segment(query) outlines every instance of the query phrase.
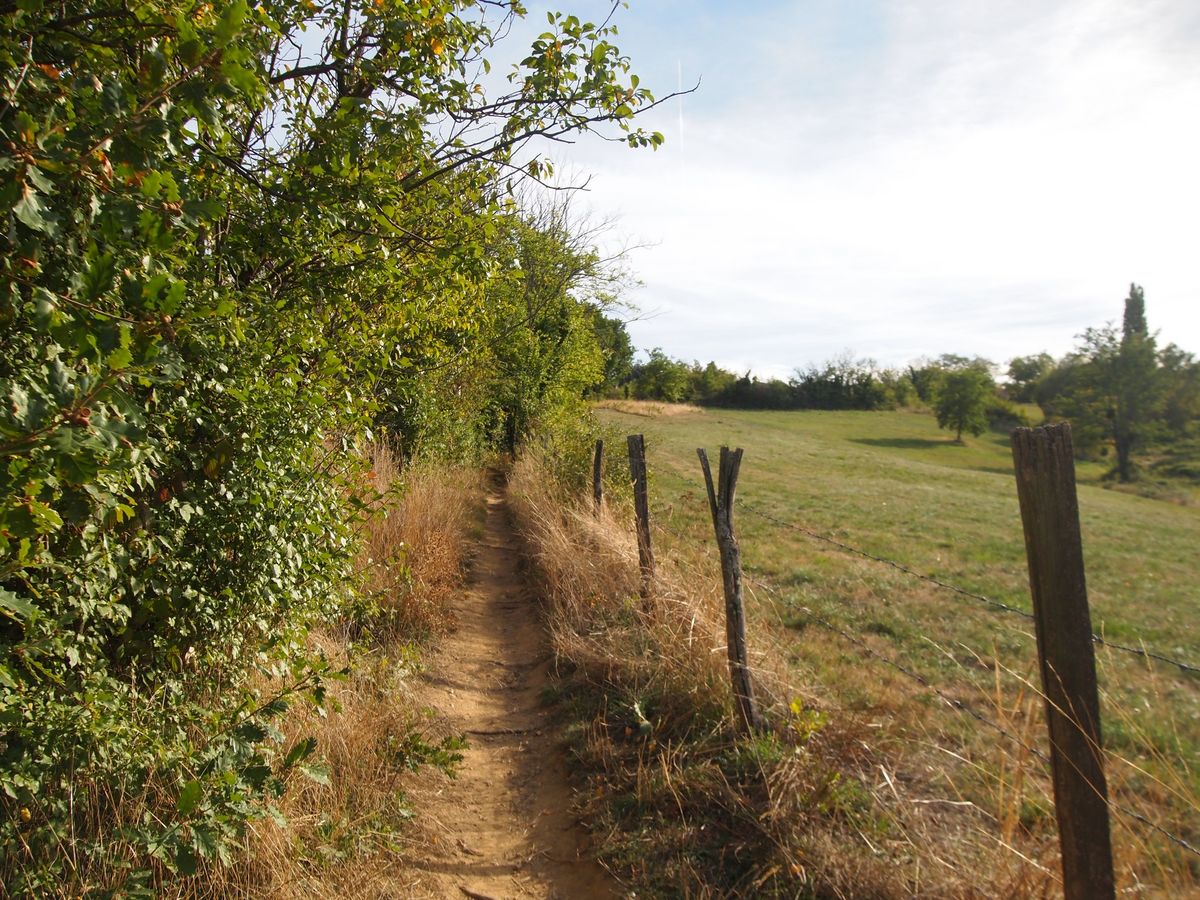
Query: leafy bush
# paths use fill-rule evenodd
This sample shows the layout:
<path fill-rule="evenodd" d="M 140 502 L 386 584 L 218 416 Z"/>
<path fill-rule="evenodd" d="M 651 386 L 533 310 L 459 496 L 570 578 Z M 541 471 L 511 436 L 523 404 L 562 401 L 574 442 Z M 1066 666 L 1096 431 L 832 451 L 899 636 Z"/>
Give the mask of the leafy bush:
<path fill-rule="evenodd" d="M 310 741 L 283 746 L 272 722 L 297 696 L 319 705 L 330 671 L 305 640 L 310 624 L 359 614 L 352 563 L 369 500 L 353 446 L 386 411 L 436 449 L 467 454 L 480 445 L 487 405 L 453 379 L 486 353 L 490 238 L 507 215 L 499 172 L 512 171 L 512 152 L 536 133 L 562 134 L 614 121 L 630 145 L 656 145 L 661 138 L 629 126 L 634 110 L 648 99 L 604 28 L 558 15 L 518 67 L 512 93 L 486 105 L 467 70 L 492 43 L 491 19 L 452 1 L 333 4 L 94 0 L 70 4 L 3 4 L 0 188 L 0 576 L 0 874 L 9 891 L 154 889 L 170 872 L 189 873 L 198 858 L 225 858 L 247 818 L 261 813 L 291 773 L 309 765 Z M 316 63 L 301 65 L 282 52 L 303 30 L 324 40 Z M 440 132 L 457 120 L 475 128 L 470 144 Z"/>
<path fill-rule="evenodd" d="M 989 428 L 996 431 L 1008 432 L 1017 427 L 1031 427 L 1032 421 L 1026 412 L 1007 399 L 994 395 L 988 399 L 985 411 Z"/>

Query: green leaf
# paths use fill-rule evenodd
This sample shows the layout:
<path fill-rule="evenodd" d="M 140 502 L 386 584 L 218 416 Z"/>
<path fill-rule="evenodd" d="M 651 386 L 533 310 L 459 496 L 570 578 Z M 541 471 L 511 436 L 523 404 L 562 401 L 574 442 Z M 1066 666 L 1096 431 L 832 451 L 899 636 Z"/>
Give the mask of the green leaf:
<path fill-rule="evenodd" d="M 78 288 L 83 300 L 90 302 L 99 298 L 110 288 L 116 272 L 115 258 L 110 254 L 106 253 L 93 259 L 78 279 Z"/>
<path fill-rule="evenodd" d="M 180 280 L 173 281 L 160 299 L 159 306 L 160 311 L 168 315 L 173 315 L 177 313 L 186 295 L 187 282 Z"/>
<path fill-rule="evenodd" d="M 56 510 L 44 502 L 34 500 L 29 503 L 30 516 L 39 534 L 49 533 L 59 530 L 62 526 L 63 520 Z"/>
<path fill-rule="evenodd" d="M 51 235 L 55 232 L 53 223 L 46 215 L 46 210 L 37 193 L 30 185 L 24 185 L 22 195 L 20 199 L 13 208 L 13 212 L 19 221 L 31 229 Z"/>
<path fill-rule="evenodd" d="M 249 720 L 242 723 L 234 730 L 234 734 L 241 740 L 249 744 L 254 744 L 262 741 L 267 738 L 268 733 L 267 729 L 261 724 L 252 720 Z"/>
<path fill-rule="evenodd" d="M 317 741 L 315 737 L 309 736 L 299 741 L 290 749 L 285 758 L 284 762 L 284 766 L 289 768 L 304 759 L 310 756 L 315 750 L 317 746 Z"/>
<path fill-rule="evenodd" d="M 203 795 L 203 788 L 199 780 L 193 779 L 186 783 L 180 793 L 177 803 L 177 812 L 182 816 L 187 816 L 194 810 L 199 803 Z"/>
<path fill-rule="evenodd" d="M 107 361 L 110 369 L 116 370 L 120 370 L 128 367 L 132 360 L 132 354 L 127 348 L 119 347 L 109 354 Z"/>
<path fill-rule="evenodd" d="M 218 833 L 214 829 L 198 825 L 193 828 L 194 846 L 199 855 L 207 860 L 218 856 L 220 848 L 220 841 Z"/>
<path fill-rule="evenodd" d="M 235 0 L 224 9 L 213 33 L 214 42 L 217 47 L 223 47 L 231 42 L 241 29 L 249 9 L 247 0 Z"/>
<path fill-rule="evenodd" d="M 176 848 L 175 861 L 175 866 L 178 872 L 185 876 L 190 876 L 195 874 L 197 870 L 197 858 L 192 848 L 181 844 Z"/>
<path fill-rule="evenodd" d="M 18 620 L 28 620 L 37 614 L 37 608 L 28 601 L 5 589 L 0 589 L 0 611 Z"/>

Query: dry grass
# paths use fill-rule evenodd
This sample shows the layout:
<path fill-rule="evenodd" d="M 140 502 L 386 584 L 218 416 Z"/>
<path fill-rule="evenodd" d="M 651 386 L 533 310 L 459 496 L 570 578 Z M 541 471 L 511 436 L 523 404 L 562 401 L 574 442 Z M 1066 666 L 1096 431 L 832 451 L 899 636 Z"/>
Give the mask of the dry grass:
<path fill-rule="evenodd" d="M 638 598 L 637 556 L 625 508 L 593 516 L 589 505 L 560 495 L 534 455 L 526 455 L 510 478 L 513 503 L 541 583 L 553 645 L 581 723 L 577 751 L 592 777 L 584 813 L 600 834 L 605 860 L 642 895 L 735 896 L 1036 896 L 1045 891 L 1045 879 L 1010 869 L 976 834 L 990 823 L 978 808 L 953 796 L 936 803 L 924 802 L 936 774 L 906 770 L 880 744 L 877 723 L 852 712 L 826 708 L 822 698 L 788 682 L 787 654 L 781 640 L 757 630 L 752 641 L 756 680 L 772 722 L 768 735 L 735 738 L 728 682 L 719 574 L 710 559 L 680 553 L 661 554 L 653 602 L 646 610 Z"/>
<path fill-rule="evenodd" d="M 870 727 L 868 742 L 911 803 L 942 811 L 951 823 L 952 803 L 972 803 L 977 811 L 966 836 L 933 834 L 921 849 L 930 858 L 946 840 L 974 840 L 974 856 L 1002 895 L 1061 895 L 1054 809 L 1047 765 L 1027 748 L 1048 749 L 1032 626 L 883 565 L 842 552 L 754 514 L 753 508 L 1021 608 L 1029 604 L 1023 541 L 1007 439 L 991 435 L 954 448 L 927 417 L 896 413 L 757 413 L 724 410 L 701 417 L 651 421 L 604 412 L 601 420 L 619 432 L 644 431 L 650 451 L 652 514 L 664 527 L 658 548 L 688 558 L 713 538 L 693 448 L 735 443 L 747 448 L 740 495 L 739 535 L 746 569 L 751 575 L 750 633 L 787 661 L 794 681 L 819 687 L 825 710 L 849 709 Z M 1200 847 L 1199 691 L 1196 677 L 1099 647 L 1098 664 L 1117 882 L 1119 892 L 1168 897 L 1200 896 L 1200 858 L 1154 829 L 1158 826 Z M 1198 651 L 1189 611 L 1194 607 L 1196 518 L 1188 509 L 1129 497 L 1096 486 L 1100 471 L 1080 465 L 1080 495 L 1094 627 L 1106 637 L 1193 660 Z M 891 794 L 878 769 L 873 791 Z M 1015 741 L 971 716 L 998 723 Z M 888 661 L 904 666 L 923 681 L 898 672 Z M 934 688 L 963 706 L 949 706 Z M 819 618 L 851 636 L 834 633 Z"/>
<path fill-rule="evenodd" d="M 417 767 L 437 756 L 439 748 L 424 741 L 425 714 L 413 701 L 409 683 L 421 666 L 419 641 L 438 634 L 452 624 L 447 602 L 463 584 L 470 533 L 476 527 L 482 476 L 475 470 L 411 466 L 402 471 L 386 446 L 372 447 L 374 486 L 385 495 L 370 525 L 361 566 L 379 607 L 372 626 L 362 630 L 328 629 L 313 636 L 314 644 L 336 665 L 350 668 L 344 681 L 329 683 L 328 713 L 320 714 L 309 706 L 293 706 L 281 726 L 287 746 L 308 735 L 317 738 L 319 755 L 328 771 L 328 785 L 295 776 L 277 805 L 279 814 L 255 820 L 247 833 L 244 856 L 229 868 L 214 868 L 185 886 L 187 897 L 239 896 L 259 898 L 363 898 L 403 896 L 407 885 L 402 862 L 420 838 L 408 824 L 416 812 L 407 799 Z"/>
<path fill-rule="evenodd" d="M 699 406 L 682 403 L 669 403 L 657 401 L 621 399 L 607 399 L 596 402 L 595 409 L 606 409 L 621 413 L 651 418 L 670 417 L 688 414 L 701 414 L 705 411 Z"/>

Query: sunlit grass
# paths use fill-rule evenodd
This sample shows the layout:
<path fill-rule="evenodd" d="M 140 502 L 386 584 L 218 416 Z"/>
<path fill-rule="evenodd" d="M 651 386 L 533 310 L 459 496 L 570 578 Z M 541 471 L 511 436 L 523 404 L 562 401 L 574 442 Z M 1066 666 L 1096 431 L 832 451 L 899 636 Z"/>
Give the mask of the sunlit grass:
<path fill-rule="evenodd" d="M 955 752 L 970 761 L 944 787 L 993 811 L 1001 821 L 1023 816 L 1045 833 L 1045 783 L 1037 770 L 1018 796 L 1011 789 L 1015 743 L 946 707 L 939 697 L 819 628 L 800 608 L 807 607 L 1001 724 L 1020 722 L 1028 740 L 1044 745 L 1040 701 L 1022 681 L 1038 685 L 1032 622 L 930 584 L 883 564 L 854 556 L 752 514 L 752 508 L 1023 610 L 1030 610 L 1023 539 L 1007 435 L 989 434 L 958 445 L 927 414 L 709 411 L 702 415 L 633 418 L 608 409 L 598 415 L 613 430 L 646 433 L 653 506 L 662 545 L 690 551 L 713 540 L 695 447 L 743 446 L 737 525 L 746 571 L 779 592 L 769 603 L 762 589 L 752 601 L 751 623 L 762 634 L 779 635 L 797 677 L 818 684 L 838 705 L 891 722 L 879 735 L 925 752 Z M 1078 466 L 1080 506 L 1094 630 L 1112 640 L 1149 647 L 1191 662 L 1200 662 L 1200 630 L 1195 625 L 1200 509 L 1110 490 L 1102 485 L 1103 465 Z M 1200 813 L 1200 678 L 1105 649 L 1099 667 L 1109 749 L 1145 771 L 1116 762 L 1109 769 L 1116 799 L 1195 842 Z M 1135 828 L 1136 842 L 1122 837 L 1124 876 L 1178 888 L 1191 884 L 1186 855 L 1172 856 L 1159 839 Z"/>

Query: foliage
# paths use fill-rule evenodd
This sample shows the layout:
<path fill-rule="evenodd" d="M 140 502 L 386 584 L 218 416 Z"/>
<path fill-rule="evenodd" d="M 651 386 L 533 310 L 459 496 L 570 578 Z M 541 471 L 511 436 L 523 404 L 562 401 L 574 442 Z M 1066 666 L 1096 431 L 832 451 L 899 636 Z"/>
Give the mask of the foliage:
<path fill-rule="evenodd" d="M 990 379 L 994 366 L 991 361 L 981 357 L 969 357 L 950 353 L 946 353 L 933 360 L 923 359 L 909 365 L 907 369 L 908 378 L 920 401 L 931 406 L 935 403 L 937 394 L 944 376 L 950 372 L 974 369 L 986 373 Z"/>
<path fill-rule="evenodd" d="M 678 402 L 688 399 L 689 379 L 689 370 L 685 363 L 671 359 L 659 347 L 649 351 L 649 358 L 643 363 L 636 364 L 631 374 L 632 393 L 634 398 L 639 399 Z"/>
<path fill-rule="evenodd" d="M 1169 436 L 1185 437 L 1194 431 L 1200 419 L 1200 363 L 1193 354 L 1183 350 L 1174 344 L 1169 344 L 1158 353 L 1159 372 L 1163 383 L 1162 412 L 1161 424 Z"/>
<path fill-rule="evenodd" d="M 794 393 L 792 386 L 782 380 L 774 378 L 763 380 L 748 373 L 729 382 L 723 390 L 708 400 L 711 405 L 732 408 L 759 409 L 787 409 L 793 407 Z"/>
<path fill-rule="evenodd" d="M 964 430 L 973 435 L 981 435 L 988 425 L 987 412 L 988 402 L 994 393 L 994 385 L 988 372 L 978 367 L 965 367 L 944 372 L 939 380 L 935 400 L 935 413 L 939 427 L 956 431 L 956 441 L 961 442 Z"/>
<path fill-rule="evenodd" d="M 993 393 L 988 396 L 985 405 L 985 415 L 989 428 L 995 431 L 1009 432 L 1013 429 L 1019 427 L 1030 427 L 1034 424 L 1026 412 L 1008 399 Z"/>
<path fill-rule="evenodd" d="M 602 289 L 619 277 L 601 261 L 595 249 L 586 244 L 587 233 L 571 226 L 569 202 L 560 199 L 541 203 L 526 214 L 505 217 L 492 247 L 496 270 L 486 287 L 487 324 L 484 337 L 490 369 L 486 396 L 496 419 L 492 430 L 503 435 L 502 445 L 511 453 L 556 411 L 573 405 L 605 377 L 605 361 L 595 329 L 605 321 L 595 302 L 604 300 Z"/>
<path fill-rule="evenodd" d="M 805 370 L 798 370 L 790 383 L 795 395 L 795 407 L 809 409 L 858 409 L 869 410 L 887 408 L 895 404 L 895 400 L 877 374 L 878 368 L 872 360 L 854 360 L 848 353 L 827 362 L 823 367 L 812 366 Z"/>
<path fill-rule="evenodd" d="M 790 383 L 774 378 L 762 380 L 748 373 L 741 377 L 710 362 L 705 365 L 675 360 L 656 347 L 645 362 L 634 365 L 627 386 L 636 399 L 692 403 L 745 409 L 884 409 L 906 404 L 912 395 L 909 385 L 897 372 L 879 369 L 872 360 L 855 360 L 847 353 L 824 364 L 797 371 Z"/>
<path fill-rule="evenodd" d="M 523 9 L 456 2 L 219 2 L 93 0 L 65 5 L 25 0 L 0 5 L 2 29 L 0 336 L 0 712 L 1 868 L 9 890 L 38 893 L 71 871 L 81 886 L 128 891 L 192 869 L 198 857 L 224 859 L 246 818 L 257 813 L 314 748 L 280 746 L 270 722 L 295 695 L 320 704 L 328 668 L 305 648 L 309 623 L 357 613 L 351 562 L 365 505 L 353 447 L 384 411 L 432 444 L 454 419 L 438 401 L 458 389 L 483 393 L 460 366 L 480 356 L 496 259 L 497 235 L 515 228 L 505 183 L 547 166 L 519 154 L 528 142 L 612 123 L 631 146 L 655 146 L 662 139 L 630 124 L 635 112 L 653 102 L 610 39 L 614 29 L 557 13 L 513 70 L 508 91 L 490 92 L 485 55 Z M 470 429 L 444 443 L 450 450 L 475 440 Z M 263 697 L 255 684 L 283 685 Z"/>
<path fill-rule="evenodd" d="M 698 403 L 713 403 L 732 389 L 738 379 L 734 374 L 717 366 L 715 362 L 711 361 L 702 368 L 697 364 L 693 365 L 691 373 L 691 399 Z"/>
<path fill-rule="evenodd" d="M 1055 359 L 1047 353 L 1043 352 L 1033 355 L 1012 358 L 1007 372 L 1008 380 L 1006 391 L 1008 398 L 1019 403 L 1035 402 L 1035 391 L 1038 384 L 1055 366 Z"/>
<path fill-rule="evenodd" d="M 1152 433 L 1152 424 L 1163 415 L 1166 381 L 1159 365 L 1155 337 L 1147 332 L 1143 291 L 1136 285 L 1131 285 L 1124 318 L 1124 330 L 1120 333 L 1112 326 L 1087 329 L 1066 368 L 1056 394 L 1046 402 L 1047 412 L 1070 419 L 1078 433 L 1082 451 L 1111 442 L 1115 455 L 1115 475 L 1122 483 L 1134 479 L 1133 453 L 1146 444 Z"/>
<path fill-rule="evenodd" d="M 628 382 L 632 376 L 635 355 L 633 346 L 624 321 L 619 318 L 606 315 L 603 307 L 598 304 L 589 305 L 589 313 L 592 319 L 592 328 L 604 360 L 603 380 L 599 390 L 611 393 L 618 391 L 620 387 Z"/>

